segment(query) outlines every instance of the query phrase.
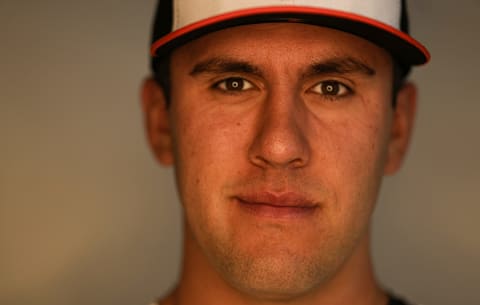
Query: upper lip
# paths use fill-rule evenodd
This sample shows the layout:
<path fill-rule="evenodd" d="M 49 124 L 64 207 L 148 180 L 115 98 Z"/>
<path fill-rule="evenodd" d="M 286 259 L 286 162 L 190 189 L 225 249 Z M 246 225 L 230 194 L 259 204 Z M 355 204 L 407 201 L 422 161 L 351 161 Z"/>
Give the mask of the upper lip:
<path fill-rule="evenodd" d="M 293 192 L 276 193 L 265 191 L 261 191 L 259 192 L 254 192 L 235 196 L 237 199 L 244 203 L 264 205 L 268 205 L 274 207 L 282 207 L 305 208 L 312 208 L 318 206 L 316 202 L 310 199 L 306 196 L 302 194 Z"/>

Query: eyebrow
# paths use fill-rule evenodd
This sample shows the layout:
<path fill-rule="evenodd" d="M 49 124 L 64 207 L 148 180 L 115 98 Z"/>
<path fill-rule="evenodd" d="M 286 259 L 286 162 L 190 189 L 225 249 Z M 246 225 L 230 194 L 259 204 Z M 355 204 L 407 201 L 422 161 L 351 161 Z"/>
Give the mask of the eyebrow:
<path fill-rule="evenodd" d="M 198 63 L 195 65 L 190 73 L 191 76 L 195 76 L 204 73 L 233 73 L 231 72 L 253 74 L 261 76 L 262 74 L 259 68 L 247 62 L 226 58 L 215 57 Z"/>
<path fill-rule="evenodd" d="M 306 71 L 303 75 L 304 79 L 305 78 L 326 74 L 340 74 L 359 73 L 363 74 L 367 76 L 374 76 L 377 72 L 371 67 L 359 60 L 351 57 L 340 57 L 338 58 L 333 58 L 313 63 Z"/>
<path fill-rule="evenodd" d="M 377 72 L 365 63 L 352 57 L 339 57 L 337 58 L 331 58 L 315 62 L 309 66 L 303 74 L 301 78 L 307 78 L 327 74 L 335 74 L 360 73 L 369 76 L 374 76 Z M 262 73 L 259 68 L 245 61 L 237 60 L 228 58 L 214 57 L 200 62 L 195 65 L 189 74 L 192 76 L 196 76 L 203 73 L 233 73 L 231 72 L 254 74 L 262 77 Z"/>

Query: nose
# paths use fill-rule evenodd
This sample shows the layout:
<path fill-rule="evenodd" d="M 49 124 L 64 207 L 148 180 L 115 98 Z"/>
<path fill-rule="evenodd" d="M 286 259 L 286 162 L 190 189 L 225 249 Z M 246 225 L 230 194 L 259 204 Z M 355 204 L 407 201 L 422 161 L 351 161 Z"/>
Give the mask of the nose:
<path fill-rule="evenodd" d="M 303 167 L 308 163 L 310 156 L 310 148 L 306 132 L 306 117 L 300 102 L 293 96 L 286 98 L 286 95 L 278 96 L 271 95 L 263 105 L 258 118 L 257 127 L 254 138 L 249 149 L 249 160 L 255 165 L 262 168 L 274 168 L 278 169 L 291 168 L 299 168 Z"/>

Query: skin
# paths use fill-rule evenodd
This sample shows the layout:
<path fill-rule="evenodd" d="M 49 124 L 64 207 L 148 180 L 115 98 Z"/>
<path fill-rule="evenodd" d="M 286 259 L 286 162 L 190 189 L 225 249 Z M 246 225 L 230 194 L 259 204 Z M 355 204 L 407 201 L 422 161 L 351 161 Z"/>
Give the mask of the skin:
<path fill-rule="evenodd" d="M 392 59 L 385 50 L 363 39 L 343 32 L 311 25 L 278 23 L 242 26 L 208 34 L 175 50 L 171 59 L 171 102 L 167 108 L 162 89 L 151 78 L 145 81 L 142 95 L 147 133 L 153 152 L 161 164 L 175 166 L 176 178 L 184 213 L 184 257 L 179 284 L 162 304 L 386 304 L 387 297 L 375 280 L 369 254 L 369 226 L 383 176 L 395 173 L 399 168 L 408 146 L 415 109 L 415 87 L 408 83 L 397 94 L 397 107 L 392 108 Z"/>

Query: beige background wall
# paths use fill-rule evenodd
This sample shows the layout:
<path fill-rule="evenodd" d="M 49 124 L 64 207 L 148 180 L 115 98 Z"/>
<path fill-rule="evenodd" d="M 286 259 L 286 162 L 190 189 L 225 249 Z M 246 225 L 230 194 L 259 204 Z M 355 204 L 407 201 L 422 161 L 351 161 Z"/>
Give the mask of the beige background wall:
<path fill-rule="evenodd" d="M 148 32 L 155 0 L 128 1 L 108 0 L 19 1 L 0 0 L 0 305 L 145 304 L 168 289 L 175 280 L 179 259 L 180 214 L 170 170 L 157 167 L 147 148 L 144 139 L 138 97 L 139 82 L 147 73 Z M 387 179 L 375 217 L 374 234 L 374 252 L 378 273 L 384 283 L 424 304 L 439 305 L 478 305 L 480 281 L 480 38 L 480 1 L 472 0 L 446 1 L 414 0 L 410 4 L 414 34 L 429 46 L 434 56 L 430 66 L 416 70 L 412 78 L 421 86 L 418 125 L 409 158 L 400 175 Z"/>

